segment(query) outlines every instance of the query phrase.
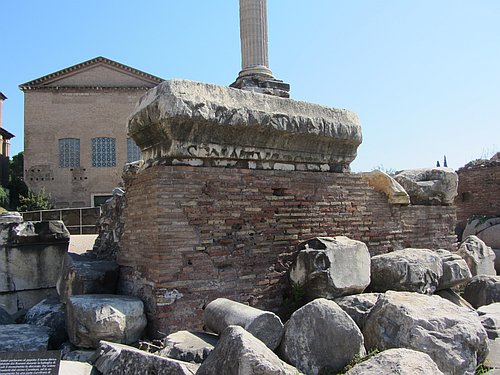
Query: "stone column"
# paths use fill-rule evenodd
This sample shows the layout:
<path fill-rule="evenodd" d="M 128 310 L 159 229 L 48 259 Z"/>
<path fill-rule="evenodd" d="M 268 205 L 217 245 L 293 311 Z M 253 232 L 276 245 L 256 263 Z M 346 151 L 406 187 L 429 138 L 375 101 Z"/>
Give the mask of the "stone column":
<path fill-rule="evenodd" d="M 289 97 L 290 86 L 282 81 L 275 78 L 269 68 L 268 49 L 267 14 L 267 7 L 266 0 L 240 0 L 240 32 L 242 65 L 242 69 L 236 81 L 230 86 L 237 88 L 283 97 Z"/>

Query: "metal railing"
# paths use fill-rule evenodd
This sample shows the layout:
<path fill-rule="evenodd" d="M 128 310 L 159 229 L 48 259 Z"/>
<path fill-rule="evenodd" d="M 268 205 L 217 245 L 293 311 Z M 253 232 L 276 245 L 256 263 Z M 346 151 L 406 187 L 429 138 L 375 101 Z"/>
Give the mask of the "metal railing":
<path fill-rule="evenodd" d="M 84 207 L 82 208 L 73 208 L 57 209 L 33 211 L 21 212 L 24 221 L 35 221 L 58 220 L 62 220 L 70 233 L 74 235 L 79 234 L 97 234 L 98 232 L 97 223 L 100 216 L 100 207 Z"/>

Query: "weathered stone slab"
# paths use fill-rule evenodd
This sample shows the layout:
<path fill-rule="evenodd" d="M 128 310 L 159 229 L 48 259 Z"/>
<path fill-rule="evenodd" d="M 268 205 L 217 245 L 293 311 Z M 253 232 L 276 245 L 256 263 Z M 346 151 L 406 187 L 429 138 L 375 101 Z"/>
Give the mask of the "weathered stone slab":
<path fill-rule="evenodd" d="M 386 173 L 382 171 L 378 170 L 374 170 L 374 171 L 362 173 L 363 178 L 368 182 L 368 184 L 376 190 L 384 193 L 387 197 L 389 202 L 393 204 L 410 205 L 410 198 L 408 194 L 400 184 L 393 178 Z"/>
<path fill-rule="evenodd" d="M 95 368 L 91 365 L 87 363 L 67 360 L 61 360 L 59 370 L 59 375 L 99 375 Z"/>
<path fill-rule="evenodd" d="M 359 121 L 355 114 L 346 110 L 330 108 L 308 103 L 262 95 L 226 87 L 182 80 L 167 81 L 148 91 L 141 99 L 129 120 L 129 133 L 142 150 L 145 159 L 171 158 L 178 161 L 194 159 L 203 163 L 227 160 L 253 162 L 256 168 L 264 168 L 263 163 L 308 163 L 326 166 L 327 170 L 336 171 L 348 170 L 350 164 L 354 159 L 362 139 Z"/>
<path fill-rule="evenodd" d="M 353 320 L 335 302 L 321 298 L 309 303 L 294 312 L 286 324 L 284 337 L 279 349 L 280 355 L 283 359 L 307 374 L 316 374 L 321 371 L 329 371 L 334 374 L 343 368 L 357 355 L 365 355 L 363 335 Z"/>
<path fill-rule="evenodd" d="M 452 290 L 450 289 L 444 289 L 436 291 L 434 295 L 436 295 L 449 301 L 460 307 L 467 309 L 471 311 L 476 311 L 476 309 L 467 301 L 458 294 Z"/>
<path fill-rule="evenodd" d="M 459 285 L 463 284 L 469 281 L 472 277 L 470 270 L 465 260 L 459 255 L 443 249 L 439 249 L 434 252 L 439 255 L 441 259 L 443 267 L 443 273 L 439 281 L 437 289 L 439 290 L 452 288 Z"/>
<path fill-rule="evenodd" d="M 460 307 L 437 296 L 430 296 L 417 293 L 388 291 L 380 297 L 367 318 L 363 332 L 365 339 L 367 350 L 377 349 L 402 348 L 412 349 L 426 353 L 435 361 L 441 371 L 447 374 L 474 374 L 477 365 L 485 360 L 488 353 L 487 335 L 476 313 Z"/>
<path fill-rule="evenodd" d="M 0 352 L 42 351 L 49 349 L 48 348 L 49 334 L 49 329 L 45 327 L 41 327 L 27 324 L 10 324 L 6 325 L 2 325 L 0 329 Z"/>
<path fill-rule="evenodd" d="M 165 347 L 155 354 L 161 356 L 176 359 L 187 362 L 202 363 L 212 351 L 218 340 L 218 336 L 204 332 L 199 332 L 179 331 L 167 336 L 164 340 Z"/>
<path fill-rule="evenodd" d="M 220 334 L 230 325 L 236 325 L 242 327 L 264 343 L 272 350 L 276 349 L 281 341 L 283 333 L 283 325 L 279 317 L 271 312 L 261 310 L 224 298 L 218 298 L 207 305 L 204 312 L 204 320 L 207 327 L 214 332 Z"/>
<path fill-rule="evenodd" d="M 485 244 L 482 240 L 475 236 L 471 235 L 464 239 L 457 252 L 467 263 L 471 272 L 472 276 L 481 275 L 496 275 L 495 264 L 495 254 L 490 247 Z"/>
<path fill-rule="evenodd" d="M 494 303 L 480 307 L 477 311 L 480 316 L 481 322 L 487 333 L 489 339 L 494 340 L 500 338 L 500 302 L 496 302 L 498 303 Z"/>
<path fill-rule="evenodd" d="M 371 310 L 375 305 L 380 293 L 362 293 L 364 294 L 359 294 L 341 297 L 334 300 L 354 321 L 359 328 L 363 330 L 366 319 Z"/>
<path fill-rule="evenodd" d="M 91 360 L 95 367 L 104 375 L 142 374 L 146 374 L 169 375 L 173 374 L 178 375 L 194 375 L 198 369 L 199 365 L 183 362 L 173 359 L 162 357 L 142 351 L 133 347 L 105 341 L 101 341 Z"/>
<path fill-rule="evenodd" d="M 320 237 L 311 239 L 301 243 L 297 247 L 299 251 L 290 269 L 290 278 L 292 282 L 302 286 L 308 299 L 323 298 L 331 299 L 350 294 L 361 293 L 370 283 L 370 254 L 366 245 L 362 242 L 350 239 L 344 236 L 335 237 Z"/>
<path fill-rule="evenodd" d="M 405 190 L 409 194 L 412 205 L 452 205 L 457 192 L 458 184 L 458 175 L 450 168 L 438 168 L 406 170 L 399 172 L 394 178 Z"/>
<path fill-rule="evenodd" d="M 59 348 L 60 345 L 68 339 L 66 331 L 65 314 L 65 310 L 64 305 L 60 302 L 58 298 L 49 298 L 43 300 L 33 307 L 26 313 L 24 321 L 26 324 L 30 324 L 49 328 L 49 344 L 50 348 L 55 349 Z"/>
<path fill-rule="evenodd" d="M 284 362 L 261 341 L 239 326 L 229 326 L 223 332 L 220 337 L 219 341 L 210 355 L 202 364 L 198 370 L 197 375 L 253 375 L 257 374 L 276 375 L 295 375 L 299 373 L 297 369 Z"/>
<path fill-rule="evenodd" d="M 463 296 L 472 306 L 476 308 L 493 303 L 500 302 L 500 276 L 486 275 L 479 275 L 472 278 L 472 279 L 465 287 Z"/>
<path fill-rule="evenodd" d="M 98 260 L 95 255 L 89 254 L 85 254 L 81 255 L 72 253 L 67 253 L 64 258 L 61 273 L 57 283 L 57 290 L 62 300 L 65 301 L 72 295 L 92 294 L 115 294 L 119 273 L 119 266 L 113 261 Z"/>
<path fill-rule="evenodd" d="M 443 267 L 441 257 L 433 251 L 428 249 L 417 249 L 409 248 L 371 257 L 371 282 L 370 287 L 373 291 L 380 292 L 384 292 L 388 290 L 407 291 L 432 294 L 438 287 L 439 281 L 443 274 Z"/>
<path fill-rule="evenodd" d="M 443 373 L 437 366 L 428 354 L 413 350 L 401 348 L 399 349 L 392 349 L 386 350 L 378 354 L 363 362 L 356 365 L 345 374 L 347 375 L 376 375 L 387 374 L 410 375 L 442 375 Z"/>
<path fill-rule="evenodd" d="M 139 339 L 147 323 L 144 311 L 143 302 L 139 299 L 134 297 L 115 295 L 105 295 L 95 294 L 93 295 L 85 295 L 73 296 L 68 299 L 66 306 L 66 323 L 68 335 L 71 343 L 79 347 L 96 348 L 101 340 L 127 344 L 131 344 Z"/>

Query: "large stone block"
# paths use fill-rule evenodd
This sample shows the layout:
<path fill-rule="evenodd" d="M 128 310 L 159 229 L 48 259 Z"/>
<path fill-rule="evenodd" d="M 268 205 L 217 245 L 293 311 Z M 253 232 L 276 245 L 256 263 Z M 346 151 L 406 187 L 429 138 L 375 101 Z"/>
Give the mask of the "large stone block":
<path fill-rule="evenodd" d="M 165 347 L 155 354 L 160 356 L 167 357 L 187 362 L 202 363 L 212 351 L 218 340 L 218 336 L 204 332 L 199 332 L 179 331 L 169 335 L 163 340 Z"/>
<path fill-rule="evenodd" d="M 308 240 L 298 245 L 299 252 L 290 269 L 290 278 L 292 282 L 302 286 L 308 299 L 323 298 L 331 299 L 346 295 L 360 293 L 370 284 L 370 254 L 366 245 L 362 242 L 350 239 L 344 236 L 335 237 L 319 237 Z"/>
<path fill-rule="evenodd" d="M 364 339 L 357 325 L 335 302 L 320 298 L 307 304 L 294 312 L 286 325 L 284 337 L 279 350 L 282 357 L 288 362 L 307 374 L 317 374 L 321 371 L 335 373 L 343 368 L 357 355 L 365 355 Z"/>
<path fill-rule="evenodd" d="M 389 291 L 380 297 L 368 317 L 363 332 L 366 342 L 367 350 L 397 348 L 406 348 L 420 351 L 429 355 L 436 363 L 441 371 L 447 374 L 474 374 L 477 365 L 485 360 L 489 350 L 486 333 L 476 313 L 458 306 L 438 296 L 429 296 L 416 293 Z"/>
<path fill-rule="evenodd" d="M 142 97 L 129 121 L 129 134 L 141 148 L 145 159 L 171 158 L 174 164 L 183 159 L 195 159 L 215 165 L 223 160 L 252 162 L 247 166 L 266 169 L 265 163 L 281 164 L 294 163 L 310 163 L 332 171 L 345 171 L 356 156 L 357 148 L 362 140 L 361 129 L 357 116 L 350 111 L 332 108 L 214 85 L 181 80 L 166 81 L 151 90 Z"/>
<path fill-rule="evenodd" d="M 500 276 L 486 275 L 477 275 L 471 279 L 471 280 L 465 287 L 463 296 L 473 307 L 478 308 L 481 306 L 488 305 L 492 303 L 500 302 Z"/>
<path fill-rule="evenodd" d="M 386 173 L 379 170 L 375 170 L 370 172 L 362 173 L 363 178 L 368 182 L 368 184 L 376 190 L 384 193 L 387 197 L 389 202 L 393 204 L 397 204 L 406 205 L 410 204 L 410 198 L 408 194 L 400 184 L 393 178 Z"/>
<path fill-rule="evenodd" d="M 452 205 L 458 189 L 458 175 L 450 168 L 433 168 L 431 169 L 422 169 L 406 170 L 398 173 L 394 178 L 406 191 L 410 197 L 411 203 L 415 205 Z"/>
<path fill-rule="evenodd" d="M 463 240 L 457 252 L 462 258 L 464 258 L 471 272 L 472 276 L 481 275 L 496 275 L 495 264 L 495 260 L 496 256 L 490 247 L 485 244 L 482 240 L 472 234 Z"/>
<path fill-rule="evenodd" d="M 131 344 L 139 339 L 147 323 L 144 311 L 144 307 L 142 301 L 134 297 L 115 295 L 96 295 L 87 295 L 73 296 L 68 299 L 66 306 L 66 323 L 68 335 L 71 343 L 79 347 L 96 348 L 101 340 L 127 344 Z"/>
<path fill-rule="evenodd" d="M 208 358 L 203 362 L 196 375 L 254 375 L 258 374 L 275 375 L 295 375 L 299 373 L 297 369 L 284 362 L 263 343 L 241 327 L 237 326 L 229 326 L 223 332 L 216 346 Z"/>

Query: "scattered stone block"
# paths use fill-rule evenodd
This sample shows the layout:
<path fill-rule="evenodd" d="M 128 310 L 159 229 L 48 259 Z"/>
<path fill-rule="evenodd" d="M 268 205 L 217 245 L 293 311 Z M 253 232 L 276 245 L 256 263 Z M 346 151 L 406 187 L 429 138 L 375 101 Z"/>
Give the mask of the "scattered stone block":
<path fill-rule="evenodd" d="M 450 168 L 438 167 L 430 169 L 420 169 L 406 170 L 398 173 L 394 178 L 404 189 L 409 194 L 412 205 L 452 205 L 457 194 L 458 182 L 458 174 Z"/>
<path fill-rule="evenodd" d="M 468 236 L 461 244 L 457 252 L 462 258 L 464 258 L 470 269 L 472 276 L 481 275 L 496 275 L 495 264 L 495 254 L 490 247 L 489 247 L 481 240 L 475 236 Z"/>
<path fill-rule="evenodd" d="M 173 359 L 162 357 L 142 351 L 133 347 L 105 341 L 101 341 L 91 360 L 94 365 L 102 374 L 107 375 L 139 374 L 176 375 L 195 375 L 200 365 L 183 362 Z"/>
<path fill-rule="evenodd" d="M 443 274 L 439 280 L 438 290 L 444 289 L 448 289 L 465 283 L 469 281 L 472 277 L 470 270 L 465 260 L 459 255 L 443 249 L 439 249 L 435 251 L 440 257 L 442 261 L 443 269 Z"/>
<path fill-rule="evenodd" d="M 321 298 L 307 304 L 293 313 L 286 325 L 285 332 L 279 351 L 280 355 L 286 362 L 291 364 L 301 371 L 307 374 L 317 374 L 321 371 L 329 371 L 336 373 L 346 366 L 356 355 L 365 355 L 363 335 L 354 321 L 335 302 Z"/>
<path fill-rule="evenodd" d="M 479 275 L 472 278 L 472 279 L 465 287 L 463 296 L 474 308 L 478 308 L 481 306 L 488 305 L 496 302 L 500 302 L 500 276 L 484 275 Z"/>
<path fill-rule="evenodd" d="M 362 293 L 364 294 L 359 294 L 337 298 L 334 300 L 354 321 L 359 328 L 363 330 L 366 319 L 371 310 L 374 306 L 380 294 L 381 293 Z"/>
<path fill-rule="evenodd" d="M 204 312 L 204 320 L 207 327 L 214 332 L 220 334 L 230 325 L 236 325 L 242 327 L 264 343 L 272 350 L 276 349 L 281 341 L 283 333 L 283 325 L 279 317 L 271 312 L 261 310 L 224 298 L 218 298 L 207 305 Z"/>
<path fill-rule="evenodd" d="M 487 333 L 490 340 L 500 339 L 500 302 L 489 304 L 490 305 L 481 306 L 477 311 L 480 316 L 481 322 Z"/>
<path fill-rule="evenodd" d="M 378 170 L 373 170 L 375 171 L 362 173 L 362 177 L 368 182 L 368 184 L 376 190 L 386 194 L 389 202 L 393 204 L 408 205 L 410 204 L 410 198 L 408 194 L 400 184 L 393 178 L 386 173 L 382 171 Z"/>
<path fill-rule="evenodd" d="M 43 300 L 29 310 L 26 314 L 24 320 L 25 323 L 34 325 L 47 327 L 49 330 L 49 347 L 52 349 L 58 349 L 62 343 L 64 343 L 69 338 L 66 332 L 65 313 L 65 308 L 58 298 L 49 298 Z"/>
<path fill-rule="evenodd" d="M 101 340 L 127 344 L 131 344 L 139 339 L 147 323 L 145 315 L 143 302 L 139 299 L 134 297 L 117 295 L 95 295 L 82 295 L 69 297 L 66 306 L 66 320 L 67 330 L 70 342 L 76 346 L 87 348 L 96 348 Z"/>
<path fill-rule="evenodd" d="M 0 329 L 0 352 L 11 352 L 34 351 L 44 351 L 48 349 L 49 335 L 49 328 L 25 324 L 8 324 L 6 325 L 2 325 Z"/>
<path fill-rule="evenodd" d="M 236 374 L 241 375 L 270 374 L 295 375 L 299 373 L 297 369 L 284 362 L 263 343 L 246 330 L 239 326 L 229 326 L 223 331 L 215 348 L 207 359 L 203 362 L 196 375 L 229 375 Z"/>
<path fill-rule="evenodd" d="M 436 364 L 428 354 L 413 350 L 401 348 L 399 349 L 392 349 L 386 350 L 355 366 L 345 373 L 348 375 L 372 375 L 389 374 L 389 373 L 401 375 L 443 375 L 443 372 L 438 368 Z"/>
<path fill-rule="evenodd" d="M 346 171 L 356 156 L 357 149 L 362 140 L 361 129 L 357 116 L 352 112 L 342 109 L 329 108 L 309 103 L 251 93 L 226 87 L 182 80 L 171 80 L 164 82 L 147 92 L 141 99 L 129 120 L 129 133 L 143 152 L 144 159 L 170 158 L 178 161 L 196 159 L 204 163 L 227 159 L 247 162 L 288 164 L 303 163 L 320 165 L 327 164 L 330 171 Z"/>
<path fill-rule="evenodd" d="M 371 280 L 370 289 L 376 292 L 384 292 L 388 290 L 405 291 L 432 294 L 438 288 L 439 282 L 443 274 L 443 267 L 441 257 L 432 250 L 407 248 L 389 253 L 375 256 L 371 258 Z"/>
<path fill-rule="evenodd" d="M 176 359 L 186 362 L 202 363 L 206 359 L 213 349 L 217 342 L 219 336 L 203 332 L 178 331 L 172 334 L 168 335 L 164 341 L 165 347 L 155 354 L 161 356 Z"/>
<path fill-rule="evenodd" d="M 363 333 L 366 341 L 367 350 L 379 349 L 402 348 L 412 349 L 426 353 L 435 361 L 441 371 L 448 374 L 474 374 L 477 365 L 485 360 L 488 353 L 487 335 L 476 313 L 462 308 L 437 296 L 429 296 L 416 293 L 388 291 L 378 299 L 366 321 Z"/>
<path fill-rule="evenodd" d="M 331 299 L 351 294 L 361 293 L 370 283 L 370 254 L 366 245 L 362 242 L 350 239 L 344 236 L 335 237 L 317 237 L 298 244 L 299 251 L 290 269 L 290 277 L 291 281 L 303 287 L 308 299 L 323 298 Z"/>
<path fill-rule="evenodd" d="M 81 255 L 72 253 L 68 253 L 64 258 L 61 274 L 57 282 L 57 290 L 62 300 L 65 301 L 72 295 L 92 294 L 115 294 L 119 273 L 119 267 L 114 261 L 98 260 L 96 256 L 88 253 Z"/>

